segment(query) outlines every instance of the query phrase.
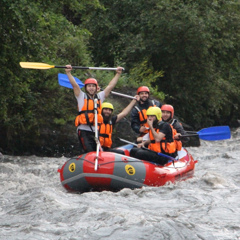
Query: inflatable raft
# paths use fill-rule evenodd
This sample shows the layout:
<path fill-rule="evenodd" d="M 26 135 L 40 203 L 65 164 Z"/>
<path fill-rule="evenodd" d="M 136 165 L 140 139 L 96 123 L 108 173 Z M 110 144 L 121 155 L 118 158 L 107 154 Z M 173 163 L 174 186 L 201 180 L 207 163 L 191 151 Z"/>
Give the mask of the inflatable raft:
<path fill-rule="evenodd" d="M 176 181 L 184 180 L 193 176 L 195 164 L 196 162 L 184 147 L 178 154 L 175 161 L 171 160 L 163 166 L 146 161 L 130 157 L 129 152 L 133 146 L 129 144 L 122 147 L 120 149 L 124 150 L 126 155 L 110 152 L 99 152 L 97 169 L 95 168 L 96 152 L 91 152 L 69 159 L 58 171 L 60 174 L 60 179 L 64 188 L 70 191 L 81 192 L 110 190 L 111 191 L 118 191 L 124 188 L 128 188 L 132 189 L 136 188 L 140 188 L 144 186 L 161 186 L 169 182 L 173 183 Z"/>

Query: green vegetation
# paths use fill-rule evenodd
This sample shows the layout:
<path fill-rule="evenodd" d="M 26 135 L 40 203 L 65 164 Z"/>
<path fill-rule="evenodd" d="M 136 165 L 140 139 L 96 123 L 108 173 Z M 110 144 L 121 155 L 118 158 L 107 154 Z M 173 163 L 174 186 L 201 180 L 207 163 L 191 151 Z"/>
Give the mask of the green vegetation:
<path fill-rule="evenodd" d="M 1 56 L 0 89 L 0 148 L 14 150 L 25 149 L 40 136 L 44 129 L 58 129 L 67 124 L 73 124 L 77 109 L 75 100 L 71 90 L 59 86 L 57 82 L 57 74 L 60 69 L 42 70 L 22 69 L 19 65 L 19 61 L 34 62 L 44 62 L 50 64 L 62 65 L 69 64 L 83 66 L 106 66 L 115 67 L 120 65 L 126 68 L 126 73 L 122 76 L 118 85 L 119 91 L 127 87 L 136 88 L 144 83 L 150 87 L 154 96 L 166 102 L 174 105 L 176 114 L 185 122 L 197 129 L 214 125 L 228 124 L 235 120 L 240 118 L 240 68 L 239 63 L 240 53 L 240 8 L 239 1 L 229 0 L 223 0 L 219 1 L 211 0 L 186 1 L 182 0 L 92 0 L 78 1 L 54 0 L 50 2 L 37 0 L 3 0 L 0 5 L 1 17 L 0 27 L 1 39 L 0 52 Z M 72 74 L 83 80 L 89 75 L 101 79 L 100 86 L 105 86 L 113 76 L 112 72 L 94 71 L 76 71 Z"/>
<path fill-rule="evenodd" d="M 133 66 L 141 66 L 143 59 L 148 59 L 148 66 L 152 66 L 156 72 L 163 71 L 164 76 L 153 82 L 158 87 L 158 91 L 162 91 L 166 96 L 165 101 L 174 105 L 176 110 L 176 114 L 186 122 L 198 128 L 219 124 L 226 124 L 235 119 L 239 119 L 240 90 L 239 71 L 240 27 L 239 23 L 240 17 L 240 6 L 239 1 L 224 0 L 220 1 L 206 0 L 201 1 L 165 0 L 137 1 L 121 0 L 101 0 L 106 9 L 100 9 L 91 12 L 91 16 L 85 25 L 92 34 L 89 46 L 92 51 L 96 63 L 105 62 L 112 65 L 117 57 L 127 63 L 125 67 L 131 71 Z M 139 77 L 131 74 L 129 79 Z M 100 47 L 100 43 L 107 43 Z"/>

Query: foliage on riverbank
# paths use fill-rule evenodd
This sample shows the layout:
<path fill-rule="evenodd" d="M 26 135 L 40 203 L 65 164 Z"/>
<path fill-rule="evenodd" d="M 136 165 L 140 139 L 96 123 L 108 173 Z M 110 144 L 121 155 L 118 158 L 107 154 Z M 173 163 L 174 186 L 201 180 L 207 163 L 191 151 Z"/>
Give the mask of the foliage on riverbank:
<path fill-rule="evenodd" d="M 33 70 L 20 68 L 19 61 L 43 62 L 55 65 L 64 65 L 69 64 L 83 66 L 106 66 L 115 67 L 120 65 L 126 68 L 126 72 L 122 76 L 116 89 L 123 92 L 128 88 L 136 89 L 138 85 L 147 84 L 151 89 L 152 95 L 161 100 L 174 105 L 176 114 L 186 123 L 193 126 L 196 130 L 207 126 L 229 124 L 240 118 L 240 73 L 239 56 L 240 42 L 240 6 L 238 1 L 229 0 L 213 1 L 153 0 L 149 1 L 109 0 L 95 0 L 77 1 L 54 0 L 50 2 L 18 0 L 1 1 L 0 10 L 2 14 L 0 25 L 1 36 L 0 57 L 1 70 L 0 75 L 0 148 L 14 152 L 24 151 L 35 144 L 38 149 L 42 143 L 37 140 L 46 129 L 62 133 L 65 125 L 72 125 L 77 111 L 76 101 L 71 90 L 59 86 L 57 80 L 57 73 L 64 70 Z M 101 86 L 106 86 L 113 76 L 113 72 L 94 71 L 79 71 L 73 71 L 73 75 L 83 80 L 89 76 L 95 76 L 99 81 Z"/>

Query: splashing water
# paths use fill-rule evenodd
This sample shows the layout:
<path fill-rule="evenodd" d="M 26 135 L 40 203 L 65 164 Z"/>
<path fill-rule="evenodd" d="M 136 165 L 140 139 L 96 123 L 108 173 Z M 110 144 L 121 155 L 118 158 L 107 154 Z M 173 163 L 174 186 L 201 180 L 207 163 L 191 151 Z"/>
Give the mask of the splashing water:
<path fill-rule="evenodd" d="M 122 239 L 187 239 L 191 240 L 198 239 L 215 240 L 240 239 L 240 170 L 240 129 L 232 131 L 232 139 L 212 142 L 202 141 L 200 147 L 189 147 L 189 151 L 197 161 L 194 177 L 185 181 L 166 185 L 162 187 L 145 187 L 133 190 L 124 189 L 116 193 L 110 192 L 92 192 L 81 194 L 68 193 L 61 185 L 57 170 L 68 160 L 64 157 L 60 158 L 42 158 L 34 156 L 26 157 L 0 156 L 0 238 L 5 240 L 30 239 L 105 239 Z"/>

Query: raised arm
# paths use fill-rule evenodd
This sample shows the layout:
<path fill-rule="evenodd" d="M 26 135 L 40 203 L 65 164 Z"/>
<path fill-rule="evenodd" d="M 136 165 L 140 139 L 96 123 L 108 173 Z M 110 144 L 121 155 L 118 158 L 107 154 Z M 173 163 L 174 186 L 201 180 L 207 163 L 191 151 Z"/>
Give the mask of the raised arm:
<path fill-rule="evenodd" d="M 137 96 L 136 94 L 135 99 L 132 100 L 126 108 L 124 108 L 122 112 L 117 115 L 117 119 L 116 122 L 118 122 L 123 118 L 128 115 L 133 107 L 140 98 L 138 94 Z"/>
<path fill-rule="evenodd" d="M 112 79 L 108 85 L 104 90 L 105 94 L 105 97 L 109 97 L 108 96 L 112 90 L 116 85 L 121 75 L 123 68 L 121 67 L 117 67 L 116 74 L 113 79 Z"/>
<path fill-rule="evenodd" d="M 81 91 L 80 87 L 79 86 L 76 82 L 71 73 L 72 68 L 71 65 L 66 65 L 67 68 L 65 70 L 71 84 L 73 88 L 74 94 L 77 98 L 78 97 Z"/>

